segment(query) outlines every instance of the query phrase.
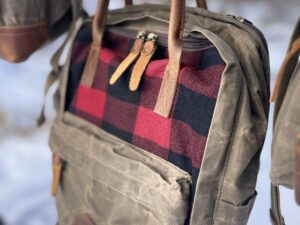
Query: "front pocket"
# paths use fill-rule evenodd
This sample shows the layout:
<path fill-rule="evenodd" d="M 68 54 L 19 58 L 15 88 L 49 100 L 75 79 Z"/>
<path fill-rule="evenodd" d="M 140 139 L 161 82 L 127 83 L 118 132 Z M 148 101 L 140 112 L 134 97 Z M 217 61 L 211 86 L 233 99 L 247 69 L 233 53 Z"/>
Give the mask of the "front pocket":
<path fill-rule="evenodd" d="M 79 192 L 80 199 L 83 199 L 82 208 L 86 208 L 93 218 L 96 218 L 96 224 L 101 224 L 113 225 L 117 224 L 158 225 L 183 225 L 188 215 L 190 203 L 191 176 L 186 172 L 153 154 L 138 148 L 121 140 L 85 121 L 69 113 L 65 113 L 63 120 L 56 122 L 52 129 L 50 140 L 50 144 L 53 151 L 64 159 L 69 164 L 77 169 L 82 174 L 87 177 L 87 182 L 83 184 L 71 184 L 77 186 L 81 185 L 84 192 Z M 68 188 L 65 184 L 62 191 L 67 192 Z"/>
<path fill-rule="evenodd" d="M 254 202 L 256 198 L 257 193 L 255 192 L 256 193 L 252 196 L 250 198 L 244 205 L 238 206 L 222 200 L 218 200 L 216 204 L 217 204 L 217 210 L 214 216 L 214 220 L 213 224 L 216 225 L 246 225 L 251 211 L 253 207 Z"/>

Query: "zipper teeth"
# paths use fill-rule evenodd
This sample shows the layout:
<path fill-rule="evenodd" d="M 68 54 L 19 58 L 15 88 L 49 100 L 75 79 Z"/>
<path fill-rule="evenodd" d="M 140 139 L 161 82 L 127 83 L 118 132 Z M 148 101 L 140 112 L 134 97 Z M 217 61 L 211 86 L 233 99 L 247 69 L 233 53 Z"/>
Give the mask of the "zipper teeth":
<path fill-rule="evenodd" d="M 228 19 L 229 18 L 235 19 L 234 20 L 244 24 L 256 33 L 260 38 L 261 39 L 266 50 L 268 53 L 268 45 L 266 40 L 264 36 L 260 30 L 255 26 L 254 25 L 252 22 L 244 18 L 244 17 L 232 15 L 227 15 Z"/>
<path fill-rule="evenodd" d="M 214 46 L 213 45 L 207 38 L 203 37 L 204 38 L 183 38 L 183 42 L 184 44 L 183 49 L 193 50 L 195 51 L 204 49 L 210 47 Z M 109 27 L 107 30 L 113 33 L 119 34 L 128 37 L 132 38 L 136 38 L 136 33 L 139 31 L 132 31 L 124 29 L 118 29 L 113 27 Z M 157 41 L 156 39 L 157 45 L 168 47 L 168 40 L 165 34 L 155 34 L 153 35 L 157 35 Z"/>

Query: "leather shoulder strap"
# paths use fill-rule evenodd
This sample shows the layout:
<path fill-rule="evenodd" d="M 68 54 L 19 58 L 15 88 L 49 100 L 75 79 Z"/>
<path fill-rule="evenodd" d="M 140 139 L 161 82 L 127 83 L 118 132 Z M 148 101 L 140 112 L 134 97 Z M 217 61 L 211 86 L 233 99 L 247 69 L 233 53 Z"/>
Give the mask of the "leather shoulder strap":
<path fill-rule="evenodd" d="M 291 38 L 290 44 L 285 58 L 278 73 L 272 95 L 270 100 L 273 101 L 277 100 L 277 99 L 281 93 L 279 93 L 280 91 L 280 87 L 282 83 L 286 78 L 286 73 L 292 73 L 295 68 L 298 61 L 299 56 L 300 52 L 300 18 L 299 18 L 293 34 Z"/>

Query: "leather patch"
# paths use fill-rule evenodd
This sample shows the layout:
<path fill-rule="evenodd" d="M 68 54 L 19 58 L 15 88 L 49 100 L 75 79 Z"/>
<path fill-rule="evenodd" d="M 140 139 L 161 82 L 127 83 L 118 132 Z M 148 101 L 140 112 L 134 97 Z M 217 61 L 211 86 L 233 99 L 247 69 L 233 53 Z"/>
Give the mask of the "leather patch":
<path fill-rule="evenodd" d="M 74 225 L 96 225 L 93 221 L 88 214 L 81 214 L 76 216 L 74 221 L 73 224 Z"/>
<path fill-rule="evenodd" d="M 43 45 L 46 41 L 48 37 L 48 27 L 47 23 L 40 23 L 31 25 L 11 26 L 4 26 L 0 27 L 0 58 L 12 62 L 19 62 L 23 61 L 29 57 L 31 53 L 32 53 L 37 49 Z"/>
<path fill-rule="evenodd" d="M 296 200 L 299 206 L 300 204 L 300 133 L 298 136 L 298 139 L 295 151 L 295 165 L 294 180 L 295 188 Z"/>

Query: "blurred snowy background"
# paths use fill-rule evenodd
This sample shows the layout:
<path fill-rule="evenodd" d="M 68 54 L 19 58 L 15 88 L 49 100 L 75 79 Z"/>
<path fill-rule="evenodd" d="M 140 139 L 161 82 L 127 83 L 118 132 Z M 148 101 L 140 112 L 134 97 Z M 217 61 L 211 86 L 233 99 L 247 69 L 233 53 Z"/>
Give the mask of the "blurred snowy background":
<path fill-rule="evenodd" d="M 33 54 L 26 62 L 19 64 L 11 64 L 0 60 L 0 215 L 5 221 L 7 225 L 54 225 L 56 221 L 56 211 L 54 202 L 50 195 L 51 173 L 51 157 L 48 145 L 48 138 L 51 121 L 54 117 L 51 100 L 51 92 L 48 96 L 46 114 L 49 121 L 41 128 L 37 130 L 36 121 L 39 114 L 43 99 L 43 88 L 46 77 L 50 69 L 49 60 L 51 56 L 65 38 L 61 37 L 53 43 L 47 45 L 42 49 Z M 269 44 L 271 62 L 272 80 L 273 85 L 276 73 L 284 57 L 290 36 L 297 19 L 300 15 L 300 0 L 213 0 L 207 0 L 210 10 L 218 13 L 240 15 L 250 20 L 263 31 Z M 269 191 L 270 152 L 271 138 L 271 123 L 261 159 L 261 169 L 259 174 L 257 188 L 258 196 L 249 221 L 249 225 L 269 225 L 269 206 L 270 202 Z M 300 211 L 294 202 L 293 192 L 282 188 L 282 206 L 287 225 L 300 225 Z M 89 13 L 94 13 L 96 0 L 84 0 L 84 5 Z M 122 7 L 123 0 L 113 1 L 110 8 Z M 153 3 L 168 3 L 168 0 L 153 0 Z M 194 0 L 189 0 L 189 5 L 194 5 Z M 134 1 L 140 3 L 150 1 Z M 270 116 L 272 117 L 273 105 Z"/>

